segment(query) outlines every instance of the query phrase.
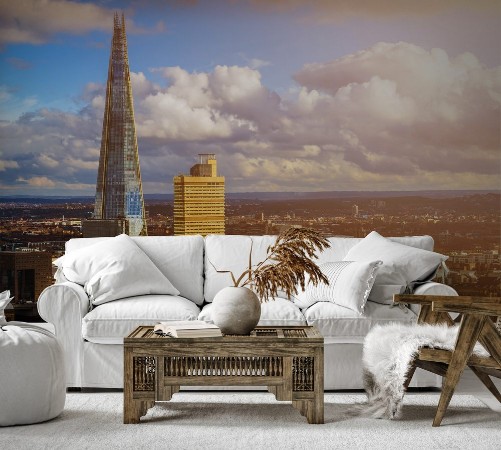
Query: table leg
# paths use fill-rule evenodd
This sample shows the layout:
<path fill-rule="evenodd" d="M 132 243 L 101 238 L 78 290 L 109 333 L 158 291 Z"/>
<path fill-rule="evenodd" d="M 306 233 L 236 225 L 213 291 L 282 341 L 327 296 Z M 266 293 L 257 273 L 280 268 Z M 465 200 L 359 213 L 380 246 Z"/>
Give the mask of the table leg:
<path fill-rule="evenodd" d="M 307 418 L 309 423 L 316 424 L 324 424 L 324 350 L 323 346 L 315 349 L 314 360 L 314 400 L 308 406 Z"/>
<path fill-rule="evenodd" d="M 123 420 L 124 424 L 139 423 L 143 408 L 142 402 L 133 400 L 133 358 L 132 353 L 126 346 L 124 349 L 124 399 Z"/>
<path fill-rule="evenodd" d="M 127 348 L 124 348 L 124 395 L 123 418 L 123 424 L 134 424 L 140 422 L 140 417 L 146 415 L 148 409 L 154 406 L 155 402 L 154 400 L 140 399 L 133 399 L 133 393 L 134 389 L 133 382 L 133 355 L 131 350 Z"/>
<path fill-rule="evenodd" d="M 306 416 L 307 415 L 308 407 L 308 401 L 304 400 L 293 400 L 292 403 L 293 407 L 297 410 L 299 411 L 302 416 Z"/>

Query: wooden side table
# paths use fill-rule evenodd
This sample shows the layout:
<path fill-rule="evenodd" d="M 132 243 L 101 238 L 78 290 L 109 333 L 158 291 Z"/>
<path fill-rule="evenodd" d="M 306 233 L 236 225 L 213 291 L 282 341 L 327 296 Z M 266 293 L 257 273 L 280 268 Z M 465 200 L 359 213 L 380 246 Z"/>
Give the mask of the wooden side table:
<path fill-rule="evenodd" d="M 124 339 L 124 423 L 139 423 L 141 418 L 156 401 L 168 401 L 181 385 L 193 386 L 268 386 L 268 390 L 279 400 L 288 401 L 306 417 L 308 422 L 318 424 L 324 423 L 324 339 L 315 327 L 305 326 L 277 327 L 258 327 L 248 336 L 227 335 L 215 338 L 173 338 L 156 335 L 151 326 L 140 326 Z"/>

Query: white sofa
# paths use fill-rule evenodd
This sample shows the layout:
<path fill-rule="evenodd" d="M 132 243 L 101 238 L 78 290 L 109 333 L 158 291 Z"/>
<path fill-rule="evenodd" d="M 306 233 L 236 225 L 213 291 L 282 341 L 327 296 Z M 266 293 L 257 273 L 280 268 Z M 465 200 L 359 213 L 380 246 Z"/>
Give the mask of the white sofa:
<path fill-rule="evenodd" d="M 123 388 L 123 338 L 139 325 L 155 324 L 159 321 L 203 319 L 210 319 L 210 303 L 220 289 L 231 284 L 230 275 L 215 270 L 230 270 L 239 275 L 247 266 L 251 240 L 249 236 L 211 235 L 204 239 L 200 236 L 166 236 L 136 237 L 132 239 L 179 291 L 179 295 L 145 295 L 121 299 L 92 307 L 88 296 L 81 285 L 69 281 L 57 282 L 43 291 L 38 301 L 39 316 L 55 326 L 56 335 L 64 351 L 68 387 Z M 363 315 L 330 302 L 318 302 L 304 310 L 285 298 L 277 298 L 262 304 L 261 325 L 316 325 L 325 338 L 325 389 L 362 389 L 361 355 L 364 338 L 373 325 L 391 322 L 414 322 L 417 311 L 368 301 Z M 331 246 L 319 255 L 318 263 L 342 260 L 353 246 L 362 239 L 333 237 L 329 239 Z M 415 290 L 415 294 L 458 295 L 451 287 L 434 282 L 425 282 Z M 269 245 L 275 242 L 275 236 L 253 236 L 253 262 L 262 260 Z M 412 247 L 433 250 L 433 239 L 428 236 L 389 238 Z M 66 244 L 66 254 L 111 238 L 71 239 Z M 422 371 L 413 378 L 413 386 L 438 386 L 438 378 Z"/>

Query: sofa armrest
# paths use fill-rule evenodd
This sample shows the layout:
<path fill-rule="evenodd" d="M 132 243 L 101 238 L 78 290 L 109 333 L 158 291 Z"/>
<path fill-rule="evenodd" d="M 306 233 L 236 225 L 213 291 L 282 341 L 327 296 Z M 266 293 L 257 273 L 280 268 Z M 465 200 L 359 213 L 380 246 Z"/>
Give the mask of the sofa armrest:
<path fill-rule="evenodd" d="M 67 384 L 68 387 L 81 387 L 81 371 L 83 351 L 83 340 L 81 332 L 82 320 L 89 310 L 90 304 L 89 299 L 82 286 L 71 282 L 65 282 L 52 285 L 46 288 L 41 294 L 37 303 L 39 313 L 42 319 L 54 325 L 56 337 L 62 347 L 64 352 Z"/>
<path fill-rule="evenodd" d="M 415 313 L 419 315 L 421 304 L 425 303 L 431 305 L 431 300 L 427 300 L 420 297 L 421 296 L 458 296 L 457 291 L 451 287 L 442 283 L 432 282 L 428 282 L 418 286 L 415 290 L 413 294 L 407 295 L 396 295 L 394 301 L 397 303 L 401 302 L 409 304 L 409 308 Z"/>

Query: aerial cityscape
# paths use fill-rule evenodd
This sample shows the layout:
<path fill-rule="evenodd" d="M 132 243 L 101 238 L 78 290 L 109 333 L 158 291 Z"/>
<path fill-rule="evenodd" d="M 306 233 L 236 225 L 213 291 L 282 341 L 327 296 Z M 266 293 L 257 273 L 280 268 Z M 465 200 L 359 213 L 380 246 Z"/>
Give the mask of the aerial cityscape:
<path fill-rule="evenodd" d="M 24 48 L 25 60 L 9 53 L 3 58 L 4 78 L 0 91 L 3 104 L 0 164 L 0 288 L 15 288 L 16 304 L 35 302 L 42 289 L 53 281 L 51 261 L 63 254 L 66 241 L 71 238 L 128 235 L 238 234 L 247 235 L 276 234 L 289 227 L 309 227 L 327 236 L 364 237 L 374 229 L 385 236 L 432 235 L 436 251 L 450 256 L 442 280 L 464 295 L 501 295 L 500 235 L 501 195 L 499 188 L 499 104 L 495 94 L 501 87 L 498 71 L 499 55 L 480 43 L 489 41 L 489 26 L 477 45 L 460 55 L 439 27 L 432 30 L 440 47 L 427 48 L 403 40 L 413 36 L 399 33 L 399 40 L 384 42 L 390 36 L 376 27 L 378 39 L 365 47 L 317 53 L 324 62 L 312 62 L 309 52 L 297 52 L 294 73 L 287 73 L 287 83 L 277 63 L 239 53 L 245 64 L 190 63 L 179 53 L 170 67 L 156 65 L 163 52 L 148 51 L 163 38 L 164 24 L 147 31 L 151 19 L 139 5 L 137 16 L 126 18 L 124 13 L 98 5 L 103 23 L 87 24 L 87 33 L 100 40 L 99 57 L 86 47 L 98 65 L 100 83 L 86 82 L 80 101 L 86 103 L 77 112 L 64 101 L 55 108 L 50 100 L 33 111 L 15 109 L 16 71 L 32 67 L 25 61 L 34 56 Z M 258 14 L 301 34 L 312 30 L 307 22 L 297 24 L 294 7 L 281 17 L 274 10 L 258 9 Z M 244 23 L 256 21 L 253 14 L 244 17 L 222 0 L 210 12 L 200 4 L 196 8 L 208 22 L 218 21 L 213 11 L 228 11 Z M 136 42 L 147 39 L 143 54 L 132 44 L 133 61 L 129 63 L 128 29 Z M 184 22 L 179 9 L 159 6 L 175 24 Z M 5 34 L 7 52 L 14 52 L 18 42 Z M 36 42 L 48 55 L 52 50 L 40 36 Z M 410 13 L 408 23 L 425 26 L 422 20 Z M 166 42 L 179 40 L 179 31 L 169 31 Z M 317 25 L 319 35 L 338 32 Z M 103 61 L 105 47 L 108 60 L 107 80 Z M 310 5 L 313 23 L 320 12 Z M 6 8 L 4 14 L 16 16 L 17 10 Z M 140 60 L 142 71 L 130 70 Z M 143 38 L 150 33 L 157 36 L 157 41 Z M 111 46 L 107 33 L 112 29 Z"/>
<path fill-rule="evenodd" d="M 463 294 L 499 295 L 501 283 L 500 237 L 501 197 L 499 193 L 442 193 L 426 195 L 418 193 L 401 193 L 401 195 L 375 196 L 360 192 L 357 197 L 308 198 L 302 199 L 290 194 L 288 199 L 259 198 L 259 194 L 227 195 L 225 213 L 225 233 L 250 235 L 275 234 L 285 227 L 294 226 L 305 226 L 319 230 L 326 236 L 345 236 L 364 237 L 374 229 L 386 236 L 418 235 L 427 234 L 435 239 L 435 251 L 448 255 L 447 265 L 450 271 L 446 278 L 447 283 Z M 68 239 L 82 236 L 81 221 L 92 216 L 94 204 L 93 197 L 76 198 L 0 198 L 0 243 L 2 250 L 40 249 L 52 252 L 54 258 L 60 256 L 64 250 L 64 244 Z M 145 197 L 148 235 L 174 235 L 173 211 L 174 200 Z"/>

